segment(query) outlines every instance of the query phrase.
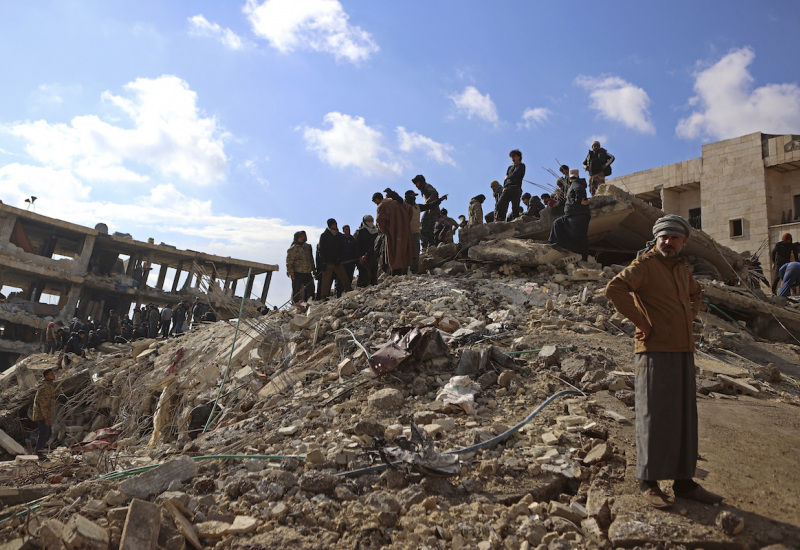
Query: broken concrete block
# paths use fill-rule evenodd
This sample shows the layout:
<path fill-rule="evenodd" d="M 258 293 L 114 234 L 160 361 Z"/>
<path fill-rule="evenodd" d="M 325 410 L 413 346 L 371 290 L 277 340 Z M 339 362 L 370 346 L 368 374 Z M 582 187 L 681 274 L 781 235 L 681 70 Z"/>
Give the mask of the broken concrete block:
<path fill-rule="evenodd" d="M 537 243 L 524 239 L 510 238 L 502 240 L 485 241 L 470 247 L 468 251 L 468 257 L 472 260 L 488 262 L 499 264 L 510 264 L 535 267 L 541 265 L 551 264 L 565 255 L 555 250 L 548 244 Z"/>
<path fill-rule="evenodd" d="M 543 361 L 545 365 L 552 366 L 558 364 L 560 355 L 559 351 L 555 345 L 544 345 L 541 349 L 538 355 L 538 358 Z"/>
<path fill-rule="evenodd" d="M 745 395 L 756 396 L 760 393 L 758 389 L 747 383 L 724 375 L 717 376 L 723 385 L 723 392 L 730 395 L 738 395 L 743 394 Z"/>
<path fill-rule="evenodd" d="M 101 526 L 78 514 L 71 517 L 64 528 L 62 538 L 64 544 L 68 550 L 107 550 L 109 545 L 109 536 L 107 531 Z"/>
<path fill-rule="evenodd" d="M 197 470 L 196 463 L 189 457 L 184 455 L 176 459 L 167 462 L 154 469 L 139 475 L 125 479 L 119 486 L 120 490 L 130 496 L 142 499 L 147 499 L 151 496 L 165 491 L 173 481 L 183 482 L 195 477 Z"/>
<path fill-rule="evenodd" d="M 375 392 L 368 397 L 368 403 L 370 407 L 382 410 L 386 410 L 395 409 L 403 404 L 405 400 L 402 393 L 398 390 L 393 388 L 383 388 Z"/>
<path fill-rule="evenodd" d="M 119 550 L 137 550 L 143 548 L 154 548 L 157 544 L 160 527 L 160 508 L 156 504 L 134 498 L 130 504 L 120 543 Z"/>
<path fill-rule="evenodd" d="M 566 519 L 577 525 L 580 525 L 581 521 L 585 516 L 581 517 L 581 514 L 577 512 L 567 505 L 557 501 L 551 501 L 548 505 L 548 512 L 549 516 L 561 517 Z"/>
<path fill-rule="evenodd" d="M 234 520 L 233 524 L 229 528 L 228 532 L 233 535 L 242 534 L 246 534 L 255 531 L 259 521 L 255 518 L 247 516 L 237 515 Z"/>
<path fill-rule="evenodd" d="M 25 449 L 4 431 L 0 428 L 0 444 L 9 454 L 16 455 L 22 455 L 26 454 Z"/>
<path fill-rule="evenodd" d="M 603 279 L 603 272 L 599 270 L 595 269 L 575 269 L 571 276 L 571 281 L 598 281 Z"/>
<path fill-rule="evenodd" d="M 501 373 L 498 377 L 497 382 L 501 387 L 508 389 L 513 380 L 520 378 L 515 371 L 506 370 Z"/>
<path fill-rule="evenodd" d="M 338 375 L 341 377 L 352 376 L 356 374 L 357 370 L 352 359 L 346 358 L 338 364 L 337 368 L 338 370 Z"/>
<path fill-rule="evenodd" d="M 57 549 L 62 548 L 62 543 L 65 526 L 62 522 L 56 519 L 48 519 L 43 522 L 39 530 L 39 536 L 41 540 L 43 548 L 50 549 L 50 548 Z"/>
<path fill-rule="evenodd" d="M 196 524 L 194 527 L 199 537 L 204 538 L 213 538 L 211 539 L 221 538 L 227 534 L 231 524 L 224 522 L 211 520 L 213 521 L 207 521 Z"/>
<path fill-rule="evenodd" d="M 560 369 L 565 376 L 571 381 L 576 382 L 581 380 L 587 371 L 587 364 L 586 359 L 575 357 L 570 357 L 560 361 Z"/>
<path fill-rule="evenodd" d="M 203 547 L 192 525 L 181 513 L 176 507 L 175 505 L 168 501 L 165 504 L 168 511 L 172 517 L 178 530 L 186 539 L 190 544 L 198 550 L 203 550 Z"/>
<path fill-rule="evenodd" d="M 606 461 L 612 455 L 610 448 L 605 442 L 592 448 L 586 455 L 583 460 L 584 464 L 588 465 Z"/>
<path fill-rule="evenodd" d="M 456 375 L 460 375 L 475 376 L 478 372 L 480 361 L 480 352 L 472 349 L 464 349 L 462 352 L 456 372 Z"/>

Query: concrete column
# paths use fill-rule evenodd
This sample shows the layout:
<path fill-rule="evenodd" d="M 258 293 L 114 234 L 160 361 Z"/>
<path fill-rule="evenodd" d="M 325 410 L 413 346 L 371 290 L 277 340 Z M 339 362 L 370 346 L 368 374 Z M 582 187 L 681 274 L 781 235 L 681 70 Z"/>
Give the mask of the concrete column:
<path fill-rule="evenodd" d="M 229 263 L 227 266 L 226 274 L 224 282 L 223 291 L 225 294 L 228 291 L 230 283 L 230 275 L 232 266 Z"/>
<path fill-rule="evenodd" d="M 87 272 L 96 239 L 95 235 L 87 235 L 84 240 L 81 253 L 73 268 L 73 273 L 81 275 L 85 275 Z"/>
<path fill-rule="evenodd" d="M 261 302 L 266 304 L 266 301 L 273 272 L 268 270 L 265 275 L 265 280 L 261 296 Z"/>
<path fill-rule="evenodd" d="M 128 264 L 125 273 L 128 277 L 133 277 L 134 270 L 138 261 L 138 256 L 132 254 L 129 257 Z"/>
<path fill-rule="evenodd" d="M 159 267 L 159 272 L 156 285 L 156 289 L 163 290 L 163 287 L 165 279 L 168 266 L 162 263 Z"/>
<path fill-rule="evenodd" d="M 238 280 L 233 280 L 231 286 L 231 296 L 235 296 Z"/>
<path fill-rule="evenodd" d="M 250 299 L 250 297 L 252 290 L 255 275 L 251 273 L 247 279 L 247 281 L 245 289 L 244 296 L 246 299 Z"/>
<path fill-rule="evenodd" d="M 177 292 L 177 288 L 180 276 L 182 272 L 184 262 L 180 261 L 178 264 L 174 278 L 171 290 L 173 293 Z"/>
<path fill-rule="evenodd" d="M 5 218 L 1 227 L 0 228 L 0 242 L 9 242 L 14 228 L 16 224 L 18 216 L 12 214 Z"/>
<path fill-rule="evenodd" d="M 680 193 L 673 190 L 662 188 L 661 191 L 662 209 L 665 213 L 672 214 L 680 214 Z"/>
<path fill-rule="evenodd" d="M 196 263 L 192 261 L 192 264 L 188 272 L 187 278 L 183 286 L 183 290 L 188 290 L 186 289 L 191 288 L 191 284 L 193 276 L 194 276 L 196 267 Z"/>
<path fill-rule="evenodd" d="M 80 298 L 81 293 L 83 289 L 83 285 L 72 284 L 70 287 L 65 307 L 61 309 L 60 318 L 64 320 L 75 317 L 76 308 Z"/>

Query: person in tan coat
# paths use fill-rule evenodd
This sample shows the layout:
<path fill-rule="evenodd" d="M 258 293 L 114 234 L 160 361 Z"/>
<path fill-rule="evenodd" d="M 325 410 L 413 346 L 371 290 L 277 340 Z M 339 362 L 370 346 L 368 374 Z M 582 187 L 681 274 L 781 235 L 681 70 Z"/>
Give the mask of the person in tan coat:
<path fill-rule="evenodd" d="M 672 488 L 675 496 L 712 504 L 721 502 L 722 497 L 704 489 L 694 481 L 698 451 L 698 429 L 694 353 L 693 321 L 701 308 L 702 288 L 693 277 L 688 262 L 679 254 L 689 238 L 691 227 L 685 219 L 676 215 L 665 215 L 654 224 L 653 233 L 655 240 L 648 243 L 649 248 L 610 281 L 606 288 L 606 294 L 617 310 L 635 324 L 635 399 L 637 459 L 636 476 L 640 480 L 643 496 L 648 504 L 656 508 L 668 508 L 671 504 L 657 482 L 664 479 L 674 480 Z"/>
<path fill-rule="evenodd" d="M 385 257 L 392 275 L 400 275 L 405 274 L 407 270 L 413 263 L 412 237 L 410 227 L 412 208 L 391 190 L 386 189 L 386 196 L 377 206 L 376 224 L 379 230 L 385 237 Z M 395 199 L 389 198 L 396 195 Z"/>
<path fill-rule="evenodd" d="M 52 434 L 52 425 L 55 409 L 55 387 L 54 383 L 55 375 L 53 369 L 46 369 L 43 373 L 43 379 L 38 388 L 34 398 L 33 409 L 33 420 L 38 423 L 38 433 L 37 442 L 34 451 L 37 454 L 41 454 Z"/>

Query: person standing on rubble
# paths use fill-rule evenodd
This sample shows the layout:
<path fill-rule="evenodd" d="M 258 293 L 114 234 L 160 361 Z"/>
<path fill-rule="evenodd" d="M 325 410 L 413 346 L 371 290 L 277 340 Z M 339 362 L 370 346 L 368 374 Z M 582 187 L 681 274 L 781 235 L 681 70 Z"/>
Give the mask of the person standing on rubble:
<path fill-rule="evenodd" d="M 149 304 L 148 319 L 148 334 L 149 338 L 156 338 L 158 333 L 160 318 L 160 313 L 157 306 L 154 303 Z"/>
<path fill-rule="evenodd" d="M 413 262 L 412 239 L 410 225 L 412 213 L 412 208 L 408 204 L 394 200 L 390 197 L 396 194 L 388 188 L 385 192 L 385 198 L 377 204 L 377 228 L 385 237 L 385 258 L 392 275 L 404 275 Z M 430 208 L 423 217 L 422 222 L 423 241 L 425 228 L 425 216 L 435 208 Z M 438 214 L 439 209 L 437 205 L 435 209 Z M 435 199 L 438 200 L 438 192 Z"/>
<path fill-rule="evenodd" d="M 422 212 L 427 212 L 434 208 L 438 208 L 442 201 L 447 200 L 447 195 L 442 196 L 434 202 L 421 204 L 416 203 L 416 198 L 418 194 L 412 190 L 405 191 L 405 198 L 404 202 L 409 205 L 411 213 L 410 226 L 410 230 L 412 241 L 412 249 L 413 259 L 411 269 L 411 273 L 417 273 L 418 269 L 421 241 L 421 223 L 420 216 Z"/>
<path fill-rule="evenodd" d="M 350 284 L 352 289 L 355 270 L 359 257 L 358 244 L 355 238 L 351 233 L 351 229 L 349 225 L 343 225 L 342 230 L 343 244 L 342 261 L 343 267 L 347 277 L 347 280 Z M 341 282 L 336 280 L 336 290 L 337 296 L 341 296 L 343 290 Z"/>
<path fill-rule="evenodd" d="M 479 194 L 471 199 L 468 208 L 468 227 L 472 227 L 477 225 L 481 225 L 484 223 L 483 216 L 483 210 L 482 205 L 486 198 L 484 194 Z"/>
<path fill-rule="evenodd" d="M 585 179 L 579 177 L 579 169 L 570 169 L 570 185 L 567 192 L 567 197 L 564 209 L 564 215 L 556 219 L 553 223 L 548 241 L 555 248 L 581 254 L 583 261 L 587 261 L 590 248 L 588 236 L 588 229 L 591 216 L 591 212 L 586 191 L 587 184 Z"/>
<path fill-rule="evenodd" d="M 318 263 L 317 269 L 321 271 L 320 288 L 320 299 L 325 300 L 329 297 L 334 275 L 341 281 L 344 292 L 348 292 L 352 290 L 352 286 L 348 280 L 342 263 L 343 259 L 344 238 L 338 229 L 338 225 L 335 219 L 332 218 L 327 220 L 327 229 L 321 234 L 318 247 L 320 261 Z"/>
<path fill-rule="evenodd" d="M 771 289 L 774 296 L 777 295 L 777 284 L 781 279 L 779 273 L 782 266 L 792 261 L 792 255 L 794 255 L 794 261 L 798 261 L 798 251 L 790 233 L 785 233 L 773 249 L 770 256 L 772 263 L 772 267 L 774 275 Z"/>
<path fill-rule="evenodd" d="M 523 181 L 525 173 L 525 165 L 521 162 L 522 154 L 517 148 L 509 152 L 509 156 L 512 160 L 512 164 L 507 170 L 500 196 L 495 209 L 494 221 L 506 221 L 506 216 L 508 209 L 510 203 L 511 205 L 512 220 L 519 208 Z"/>
<path fill-rule="evenodd" d="M 614 161 L 615 157 L 607 152 L 601 145 L 599 141 L 594 141 L 583 163 L 584 168 L 590 174 L 589 183 L 590 192 L 593 197 L 598 187 L 605 182 L 605 177 L 611 174 L 611 165 Z"/>
<path fill-rule="evenodd" d="M 292 282 L 292 303 L 306 302 L 314 296 L 314 275 L 315 267 L 312 247 L 307 242 L 307 235 L 305 231 L 299 231 L 294 234 L 294 239 L 287 251 L 286 262 L 286 268 L 287 274 Z"/>
<path fill-rule="evenodd" d="M 618 311 L 635 325 L 635 404 L 637 461 L 636 472 L 644 498 L 649 505 L 661 509 L 672 505 L 659 486 L 658 480 L 673 480 L 672 490 L 676 496 L 710 504 L 719 503 L 724 498 L 703 488 L 692 479 L 695 475 L 698 452 L 698 429 L 694 351 L 693 322 L 699 312 L 702 301 L 702 288 L 692 275 L 691 267 L 680 254 L 691 232 L 691 226 L 684 218 L 671 214 L 658 219 L 651 230 L 655 240 L 648 243 L 649 247 L 625 269 L 611 280 L 606 288 L 606 295 Z"/>
<path fill-rule="evenodd" d="M 440 201 L 438 192 L 431 184 L 427 183 L 424 176 L 420 174 L 416 176 L 411 180 L 420 192 L 424 200 L 425 205 L 429 205 L 422 215 L 420 233 L 421 244 L 422 248 L 426 248 L 430 246 L 435 246 L 434 235 L 434 226 L 440 214 L 439 205 Z"/>
<path fill-rule="evenodd" d="M 362 222 L 356 233 L 356 239 L 358 244 L 360 256 L 359 263 L 359 272 L 356 284 L 360 287 L 364 287 L 378 284 L 378 254 L 375 248 L 375 242 L 379 232 L 375 225 L 373 216 L 368 214 L 362 217 Z M 378 197 L 382 198 L 379 193 Z"/>
<path fill-rule="evenodd" d="M 34 452 L 41 457 L 46 446 L 52 434 L 52 426 L 55 410 L 55 374 L 53 369 L 46 369 L 43 373 L 43 379 L 38 387 L 34 398 L 33 409 L 33 420 L 38 423 L 38 435 L 35 447 Z"/>
<path fill-rule="evenodd" d="M 168 303 L 161 311 L 160 316 L 160 324 L 162 337 L 166 339 L 169 335 L 172 322 L 173 315 L 173 311 Z"/>
<path fill-rule="evenodd" d="M 188 304 L 185 301 L 181 301 L 173 312 L 174 324 L 172 331 L 176 336 L 182 334 L 183 334 L 183 325 L 186 321 Z M 134 319 L 134 326 L 138 325 Z"/>
<path fill-rule="evenodd" d="M 119 334 L 119 315 L 116 314 L 113 309 L 108 311 L 108 321 L 107 325 L 108 331 L 108 337 L 109 341 L 113 342 L 115 337 Z"/>

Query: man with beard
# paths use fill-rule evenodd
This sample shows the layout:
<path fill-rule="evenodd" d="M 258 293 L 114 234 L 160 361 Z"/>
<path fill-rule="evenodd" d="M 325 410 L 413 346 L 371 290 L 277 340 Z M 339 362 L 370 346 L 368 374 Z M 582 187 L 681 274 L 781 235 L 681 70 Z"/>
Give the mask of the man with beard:
<path fill-rule="evenodd" d="M 356 238 L 358 245 L 360 257 L 359 262 L 359 272 L 357 282 L 358 287 L 364 287 L 378 284 L 378 254 L 375 248 L 375 242 L 379 232 L 375 225 L 373 216 L 369 215 L 363 216 L 361 224 L 356 232 Z M 378 198 L 382 199 L 379 193 Z"/>
<path fill-rule="evenodd" d="M 287 276 L 289 276 L 292 282 L 292 299 L 293 303 L 305 302 L 314 296 L 314 282 L 313 273 L 315 268 L 312 249 L 311 245 L 307 243 L 307 236 L 305 231 L 299 231 L 294 234 L 294 238 L 292 243 L 287 251 L 286 264 Z"/>
<path fill-rule="evenodd" d="M 694 354 L 693 321 L 701 308 L 702 288 L 693 277 L 689 264 L 680 254 L 691 232 L 691 225 L 680 216 L 669 214 L 657 220 L 653 228 L 654 241 L 625 269 L 611 280 L 606 288 L 606 294 L 617 310 L 635 325 L 635 405 L 637 462 L 635 475 L 640 481 L 644 499 L 650 506 L 661 509 L 672 505 L 659 486 L 658 480 L 673 480 L 672 488 L 675 496 L 712 504 L 721 502 L 723 497 L 707 491 L 694 481 L 698 452 L 698 427 Z"/>

